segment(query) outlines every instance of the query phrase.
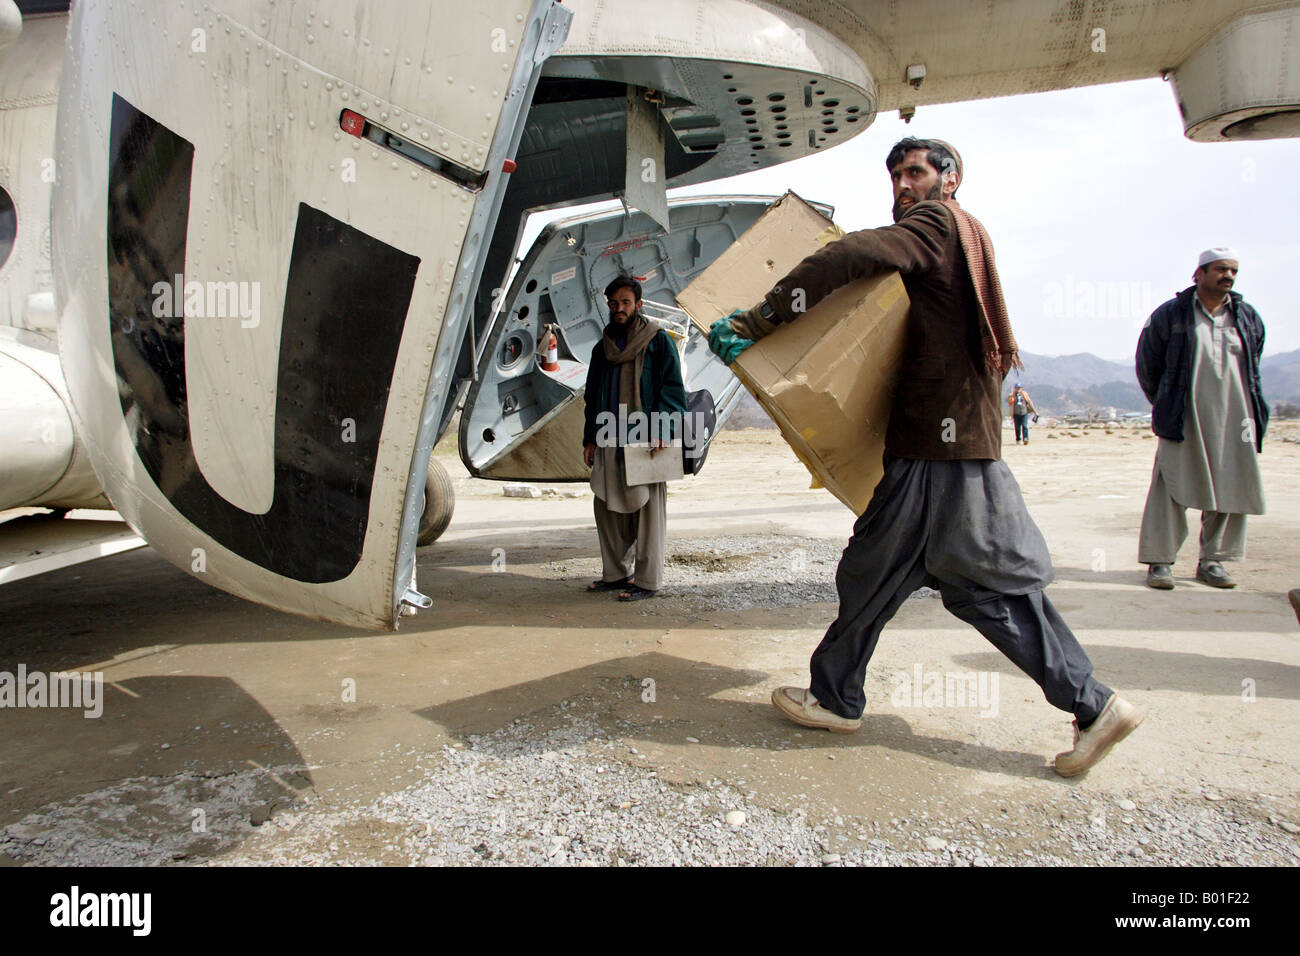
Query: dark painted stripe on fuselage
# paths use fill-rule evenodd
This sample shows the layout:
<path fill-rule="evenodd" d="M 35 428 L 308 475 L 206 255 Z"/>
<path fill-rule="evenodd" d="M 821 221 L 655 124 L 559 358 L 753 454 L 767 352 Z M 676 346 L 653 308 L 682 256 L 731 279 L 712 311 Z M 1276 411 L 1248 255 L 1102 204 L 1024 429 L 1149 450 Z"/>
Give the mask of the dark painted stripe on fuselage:
<path fill-rule="evenodd" d="M 111 340 L 122 409 L 140 460 L 161 492 L 189 522 L 230 550 L 275 574 L 313 584 L 346 578 L 360 561 L 385 408 L 419 260 L 305 204 L 299 204 L 281 328 L 274 429 L 274 489 L 272 506 L 263 514 L 252 514 L 229 503 L 207 483 L 194 457 L 187 397 L 183 300 L 172 304 L 172 316 L 154 316 L 154 286 L 184 272 L 194 146 L 115 94 L 112 113 L 108 199 L 108 269 Z M 347 434 L 346 419 L 354 421 L 354 434 Z M 239 276 L 205 277 L 239 281 Z M 232 385 L 240 382 L 232 365 Z"/>

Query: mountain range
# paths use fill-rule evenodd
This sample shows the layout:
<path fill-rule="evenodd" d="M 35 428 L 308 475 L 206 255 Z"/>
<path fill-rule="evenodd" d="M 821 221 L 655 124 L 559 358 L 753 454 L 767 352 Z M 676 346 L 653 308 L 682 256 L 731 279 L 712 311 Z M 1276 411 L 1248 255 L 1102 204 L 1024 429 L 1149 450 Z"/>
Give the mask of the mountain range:
<path fill-rule="evenodd" d="M 1115 408 L 1117 412 L 1149 412 L 1150 406 L 1137 383 L 1133 363 L 1104 360 L 1090 353 L 1061 356 L 1045 356 L 1022 352 L 1025 369 L 1018 377 L 1041 413 L 1057 415 L 1090 408 Z M 1285 402 L 1300 406 L 1300 349 L 1263 357 L 1260 367 L 1265 397 L 1272 407 Z M 1009 376 L 1004 387 L 1004 399 L 1014 385 L 1013 377 Z"/>
<path fill-rule="evenodd" d="M 1088 352 L 1056 357 L 1021 352 L 1024 370 L 1007 378 L 1003 392 L 1003 402 L 1018 379 L 1022 383 L 1041 415 L 1057 415 L 1094 409 L 1114 408 L 1118 414 L 1150 412 L 1150 407 L 1136 380 L 1133 363 L 1105 360 Z M 1261 361 L 1261 374 L 1266 399 L 1275 411 L 1281 402 L 1300 406 L 1300 349 L 1266 356 Z M 750 395 L 746 395 L 730 420 L 731 427 L 775 427 Z"/>

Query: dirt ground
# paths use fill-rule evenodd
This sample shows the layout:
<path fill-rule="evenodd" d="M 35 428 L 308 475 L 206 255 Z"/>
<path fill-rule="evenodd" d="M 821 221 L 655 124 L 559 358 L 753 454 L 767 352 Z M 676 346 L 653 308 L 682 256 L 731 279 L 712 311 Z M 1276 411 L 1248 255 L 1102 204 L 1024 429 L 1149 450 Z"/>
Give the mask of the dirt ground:
<path fill-rule="evenodd" d="M 1300 582 L 1300 424 L 1272 427 L 1261 459 L 1270 513 L 1250 520 L 1248 560 L 1230 567 L 1241 585 L 1225 592 L 1195 583 L 1195 529 L 1178 560 L 1175 591 L 1146 590 L 1135 544 L 1156 442 L 1141 428 L 1034 428 L 1031 445 L 1003 447 L 1058 570 L 1049 594 L 1093 658 L 1098 676 L 1146 709 L 1146 723 L 1085 778 L 1065 782 L 1050 770 L 1051 756 L 1070 745 L 1069 720 L 983 639 L 925 596 L 908 601 L 885 632 L 867 675 L 868 711 L 858 734 L 835 736 L 786 724 L 767 703 L 775 686 L 807 683 L 807 658 L 836 612 L 827 588 L 853 516 L 825 491 L 808 489 L 808 476 L 775 431 L 722 432 L 701 475 L 670 486 L 670 555 L 663 597 L 628 605 L 581 590 L 599 572 L 590 497 L 503 498 L 500 484 L 469 479 L 449 448 L 438 452 L 457 478 L 457 514 L 442 541 L 420 552 L 419 587 L 436 602 L 391 634 L 372 634 L 298 619 L 230 597 L 171 567 L 148 548 L 0 588 L 0 670 L 104 672 L 104 716 L 92 720 L 70 710 L 0 710 L 0 851 L 8 864 L 308 861 L 472 863 L 525 858 L 469 852 L 428 821 L 419 854 L 409 852 L 409 821 L 371 811 L 456 757 L 505 738 L 524 743 L 566 726 L 572 753 L 681 795 L 739 794 L 756 828 L 762 820 L 806 819 L 826 863 L 867 845 L 896 850 L 904 863 L 1189 861 L 1159 836 L 1185 816 L 1212 863 L 1296 864 L 1300 798 L 1300 627 L 1285 595 Z M 901 681 L 916 673 L 997 676 L 995 705 L 898 695 Z M 785 551 L 807 589 L 768 590 L 769 568 Z M 773 862 L 782 858 L 758 851 L 749 857 L 671 856 L 670 861 Z M 512 813 L 544 815 L 547 794 L 530 792 Z M 551 837 L 550 825 L 527 819 L 524 829 Z M 1232 840 L 1233 826 L 1262 838 Z"/>

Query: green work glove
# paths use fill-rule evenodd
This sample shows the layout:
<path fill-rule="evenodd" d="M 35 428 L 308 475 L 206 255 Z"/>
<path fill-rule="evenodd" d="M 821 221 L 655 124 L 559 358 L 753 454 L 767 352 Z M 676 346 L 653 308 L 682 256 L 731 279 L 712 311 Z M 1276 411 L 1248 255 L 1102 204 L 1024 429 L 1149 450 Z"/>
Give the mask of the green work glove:
<path fill-rule="evenodd" d="M 709 343 L 711 350 L 721 358 L 728 365 L 732 364 L 740 353 L 754 344 L 753 340 L 741 337 L 732 329 L 730 324 L 731 320 L 739 314 L 743 314 L 747 310 L 739 309 L 734 311 L 729 315 L 716 321 L 711 327 L 709 335 Z"/>

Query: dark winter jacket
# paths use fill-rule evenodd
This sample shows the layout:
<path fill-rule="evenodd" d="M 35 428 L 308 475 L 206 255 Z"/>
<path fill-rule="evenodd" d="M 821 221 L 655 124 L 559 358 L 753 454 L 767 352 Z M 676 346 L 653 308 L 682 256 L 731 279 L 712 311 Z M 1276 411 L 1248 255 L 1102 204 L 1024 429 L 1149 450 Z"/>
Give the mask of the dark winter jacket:
<path fill-rule="evenodd" d="M 643 411 L 648 415 L 657 412 L 666 417 L 658 420 L 664 433 L 654 436 L 665 441 L 681 437 L 681 417 L 686 411 L 686 397 L 676 345 L 668 334 L 661 329 L 646 347 L 640 386 Z M 603 339 L 597 339 L 589 364 L 585 397 L 585 423 L 583 439 L 584 446 L 596 443 L 598 431 L 597 416 L 613 404 L 608 393 L 612 381 L 611 368 L 604 354 Z"/>
<path fill-rule="evenodd" d="M 1139 383 L 1152 406 L 1152 431 L 1160 437 L 1181 442 L 1184 437 L 1185 406 L 1191 390 L 1191 363 L 1196 350 L 1194 303 L 1196 287 L 1191 286 L 1158 307 L 1149 318 L 1140 335 L 1136 355 L 1136 372 Z M 1269 408 L 1263 397 L 1259 367 L 1265 336 L 1264 325 L 1258 314 L 1236 291 L 1229 293 L 1235 324 L 1243 345 L 1245 378 L 1255 422 L 1256 450 L 1262 452 L 1262 441 L 1269 418 Z"/>

